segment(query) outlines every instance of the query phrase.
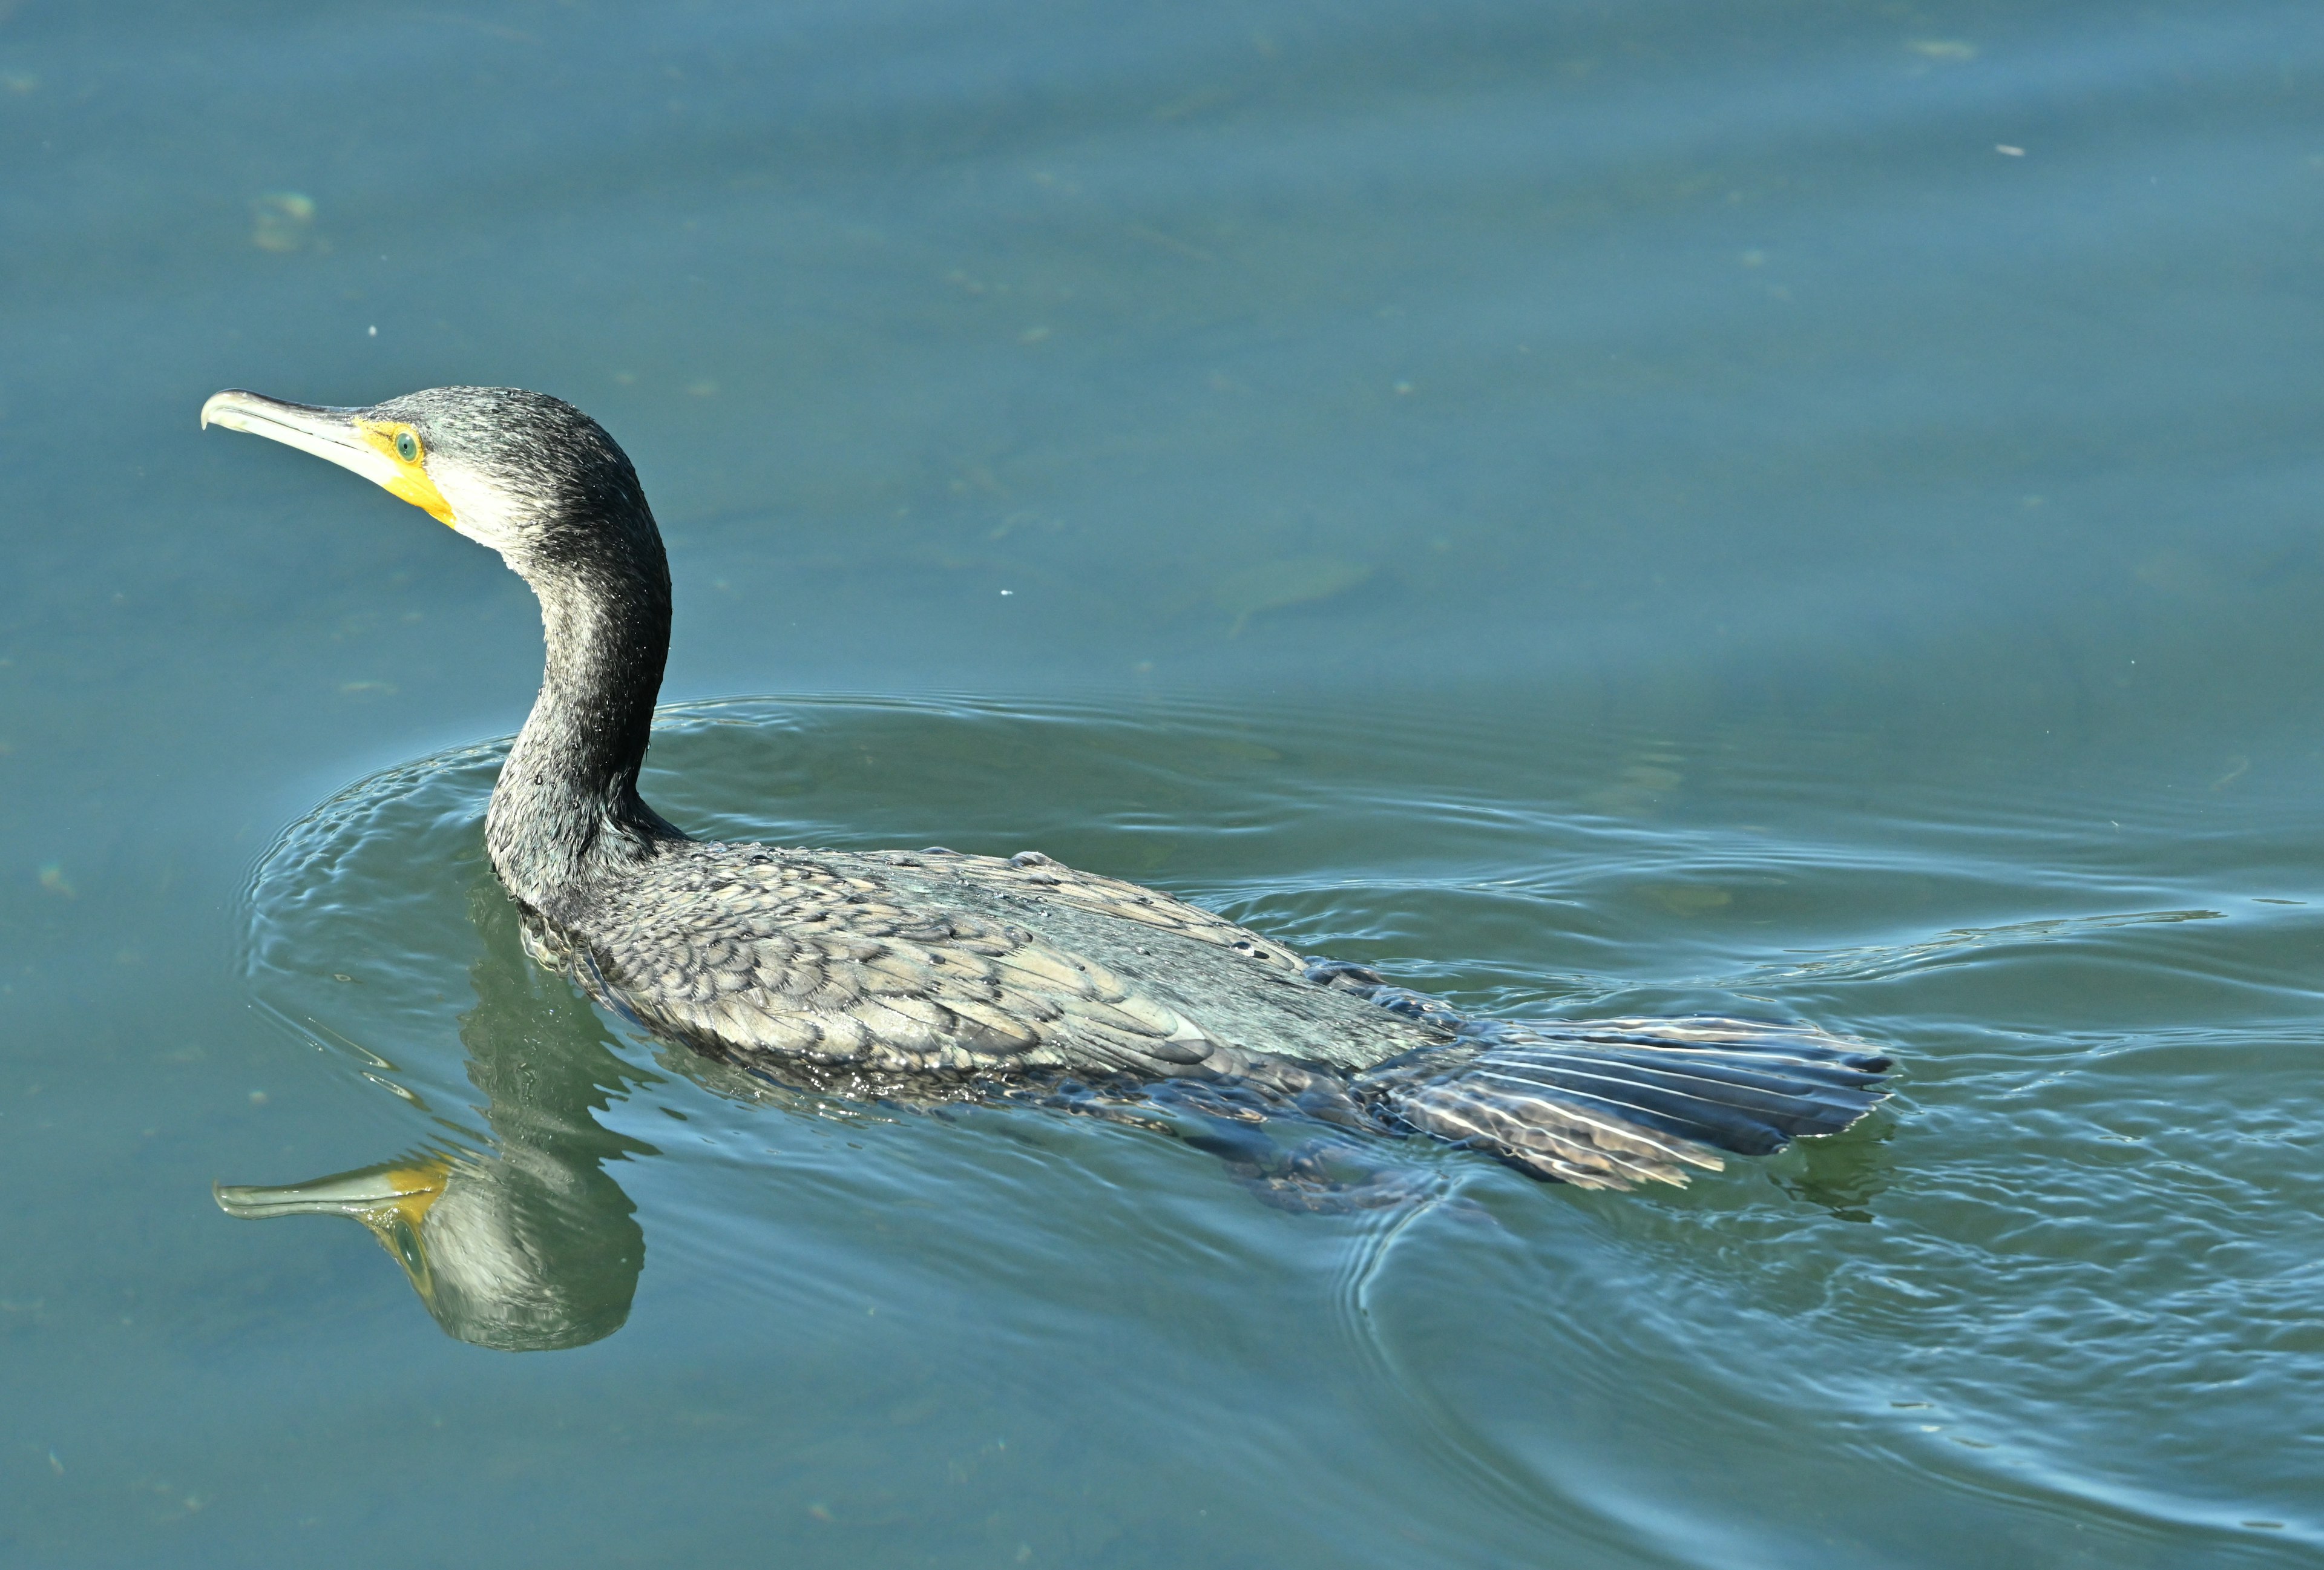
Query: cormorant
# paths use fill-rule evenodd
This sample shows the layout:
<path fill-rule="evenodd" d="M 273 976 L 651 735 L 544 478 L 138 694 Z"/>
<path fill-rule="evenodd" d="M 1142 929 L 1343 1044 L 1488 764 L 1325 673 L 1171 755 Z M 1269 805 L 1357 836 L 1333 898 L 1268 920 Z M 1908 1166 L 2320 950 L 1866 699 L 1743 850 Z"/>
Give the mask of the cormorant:
<path fill-rule="evenodd" d="M 1885 1055 L 1813 1028 L 1710 1017 L 1534 1023 L 1472 1019 L 1356 965 L 1313 958 L 1164 893 L 1064 866 L 1034 851 L 1001 858 L 943 851 L 857 853 L 695 840 L 655 813 L 636 789 L 667 652 L 672 603 L 663 542 L 632 463 L 599 424 L 564 401 L 523 390 L 447 386 L 355 408 L 304 406 L 233 389 L 208 399 L 200 420 L 281 441 L 355 471 L 498 553 L 533 588 L 543 614 L 547 660 L 540 694 L 503 765 L 484 824 L 489 859 L 521 915 L 528 952 L 645 1030 L 786 1083 L 915 1102 L 1056 1097 L 1068 1105 L 1152 1088 L 1246 1119 L 1276 1109 L 1382 1132 L 1419 1131 L 1474 1146 L 1541 1178 L 1617 1189 L 1721 1166 L 1717 1150 L 1759 1154 L 1849 1126 L 1884 1096 Z"/>

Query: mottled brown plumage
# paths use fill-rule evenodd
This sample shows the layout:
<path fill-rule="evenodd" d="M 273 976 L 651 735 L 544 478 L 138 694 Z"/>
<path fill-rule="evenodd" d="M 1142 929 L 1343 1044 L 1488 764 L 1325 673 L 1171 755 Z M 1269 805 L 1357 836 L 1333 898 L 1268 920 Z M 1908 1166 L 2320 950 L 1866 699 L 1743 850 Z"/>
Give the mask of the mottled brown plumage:
<path fill-rule="evenodd" d="M 676 841 L 554 925 L 530 924 L 536 950 L 650 1029 L 732 1061 L 878 1081 L 987 1076 L 1246 1076 L 1289 1054 L 1350 1072 L 1450 1035 L 1310 980 L 1293 951 L 1170 896 L 1068 868 L 1034 852 L 1006 860 L 941 851 L 862 854 Z M 1256 1011 L 1215 1006 L 1221 991 L 1243 991 L 1273 1005 Z"/>

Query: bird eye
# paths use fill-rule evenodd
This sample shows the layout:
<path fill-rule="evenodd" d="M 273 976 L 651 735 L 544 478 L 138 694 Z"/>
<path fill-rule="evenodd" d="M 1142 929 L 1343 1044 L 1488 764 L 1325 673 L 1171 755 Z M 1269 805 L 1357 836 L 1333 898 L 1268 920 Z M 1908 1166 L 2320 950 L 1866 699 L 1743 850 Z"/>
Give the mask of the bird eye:
<path fill-rule="evenodd" d="M 406 463 L 417 462 L 420 455 L 420 445 L 415 434 L 407 429 L 397 433 L 394 443 L 395 450 L 399 457 Z"/>

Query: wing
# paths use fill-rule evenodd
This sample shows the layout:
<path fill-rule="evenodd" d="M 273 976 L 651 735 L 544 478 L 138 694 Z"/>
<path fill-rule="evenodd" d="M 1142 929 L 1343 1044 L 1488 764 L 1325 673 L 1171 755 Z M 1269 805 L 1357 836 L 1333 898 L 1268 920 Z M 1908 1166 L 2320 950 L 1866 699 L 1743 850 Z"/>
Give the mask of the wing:
<path fill-rule="evenodd" d="M 1240 1057 L 1169 1005 L 1144 995 L 1116 973 L 1003 919 L 894 899 L 864 857 L 834 865 L 809 854 L 707 845 L 668 861 L 610 922 L 592 924 L 588 943 L 608 990 L 649 1027 L 730 1058 L 772 1057 L 824 1067 L 902 1074 L 1005 1073 L 1040 1069 L 1162 1076 L 1222 1069 Z"/>
<path fill-rule="evenodd" d="M 1124 881 L 1078 871 L 1038 852 L 1027 851 L 1006 859 L 932 850 L 923 854 L 930 867 L 1000 893 L 1020 892 L 1051 902 L 1185 936 L 1236 952 L 1266 967 L 1297 974 L 1305 963 L 1288 947 L 1176 898 Z"/>

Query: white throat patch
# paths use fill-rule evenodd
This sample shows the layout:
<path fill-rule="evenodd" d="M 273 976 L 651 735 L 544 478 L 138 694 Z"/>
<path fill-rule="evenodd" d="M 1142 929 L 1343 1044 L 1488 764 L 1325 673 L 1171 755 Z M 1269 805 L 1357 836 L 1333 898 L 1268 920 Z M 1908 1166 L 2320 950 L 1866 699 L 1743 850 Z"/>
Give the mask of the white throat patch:
<path fill-rule="evenodd" d="M 531 505 L 449 456 L 438 455 L 429 461 L 429 475 L 454 512 L 453 529 L 464 536 L 493 549 L 508 558 L 536 511 Z"/>

